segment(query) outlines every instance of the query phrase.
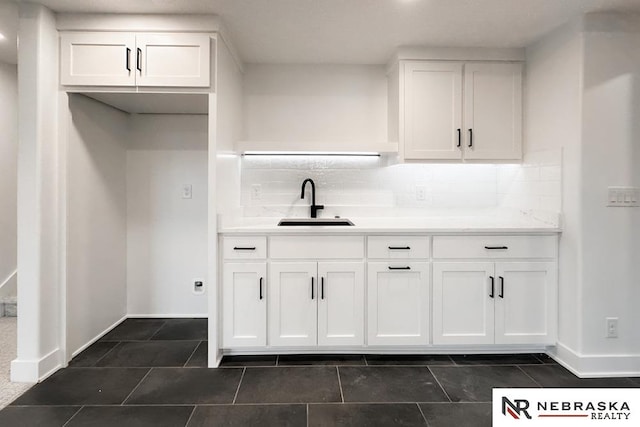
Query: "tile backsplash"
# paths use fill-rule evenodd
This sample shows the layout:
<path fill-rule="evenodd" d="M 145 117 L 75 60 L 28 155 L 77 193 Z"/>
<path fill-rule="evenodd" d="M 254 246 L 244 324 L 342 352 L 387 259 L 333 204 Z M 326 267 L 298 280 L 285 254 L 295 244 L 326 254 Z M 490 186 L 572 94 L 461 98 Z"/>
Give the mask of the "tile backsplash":
<path fill-rule="evenodd" d="M 561 212 L 561 152 L 556 150 L 535 152 L 526 155 L 523 164 L 402 164 L 387 166 L 384 158 L 376 157 L 304 156 L 246 156 L 242 158 L 241 201 L 245 216 L 307 216 L 310 193 L 309 187 L 304 201 L 300 199 L 301 182 L 306 178 L 312 178 L 316 185 L 316 203 L 326 205 L 321 216 L 388 216 L 441 214 L 453 210 L 482 210 L 500 208 L 513 208 L 529 213 L 536 211 Z"/>

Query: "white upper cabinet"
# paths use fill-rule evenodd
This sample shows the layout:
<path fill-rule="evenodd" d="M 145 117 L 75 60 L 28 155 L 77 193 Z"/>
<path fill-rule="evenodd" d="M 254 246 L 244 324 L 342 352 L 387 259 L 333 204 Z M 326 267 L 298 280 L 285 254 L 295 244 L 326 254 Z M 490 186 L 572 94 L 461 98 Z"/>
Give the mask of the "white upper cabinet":
<path fill-rule="evenodd" d="M 520 159 L 522 155 L 522 64 L 506 63 L 470 63 L 465 65 L 464 72 L 464 120 L 466 143 L 464 149 L 464 158 L 469 159 Z"/>
<path fill-rule="evenodd" d="M 517 160 L 522 158 L 522 65 L 518 63 L 497 62 L 427 61 L 401 61 L 399 72 L 391 74 L 390 78 L 399 79 L 398 102 L 398 138 L 403 160 Z M 396 105 L 391 99 L 388 105 Z M 390 95 L 397 93 L 390 91 Z"/>
<path fill-rule="evenodd" d="M 60 76 L 62 85 L 90 85 L 113 86 L 135 86 L 135 35 L 130 33 L 83 33 L 61 33 L 61 72 Z"/>
<path fill-rule="evenodd" d="M 209 50 L 210 36 L 201 34 L 138 34 L 136 38 L 138 52 L 140 56 L 137 80 L 137 86 L 169 86 L 192 87 L 208 87 L 210 83 L 209 68 L 210 70 Z"/>
<path fill-rule="evenodd" d="M 120 32 L 61 32 L 61 84 L 69 86 L 128 86 L 151 87 L 210 87 L 210 36 L 205 34 L 140 34 Z"/>
<path fill-rule="evenodd" d="M 431 159 L 462 159 L 462 151 L 458 145 L 458 135 L 462 127 L 462 63 L 414 62 L 410 62 L 405 65 L 405 109 L 404 132 L 404 158 L 408 160 Z"/>

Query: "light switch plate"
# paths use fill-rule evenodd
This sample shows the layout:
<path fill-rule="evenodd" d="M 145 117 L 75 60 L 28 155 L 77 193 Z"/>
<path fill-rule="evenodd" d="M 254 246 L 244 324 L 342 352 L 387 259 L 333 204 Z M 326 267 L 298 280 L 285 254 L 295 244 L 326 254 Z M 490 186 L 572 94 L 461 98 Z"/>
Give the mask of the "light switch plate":
<path fill-rule="evenodd" d="M 636 187 L 623 187 L 618 186 L 614 187 L 608 187 L 608 195 L 607 206 L 612 207 L 636 207 L 640 206 L 640 188 Z"/>
<path fill-rule="evenodd" d="M 192 185 L 188 184 L 184 184 L 182 187 L 182 198 L 185 199 L 191 199 L 192 197 Z"/>

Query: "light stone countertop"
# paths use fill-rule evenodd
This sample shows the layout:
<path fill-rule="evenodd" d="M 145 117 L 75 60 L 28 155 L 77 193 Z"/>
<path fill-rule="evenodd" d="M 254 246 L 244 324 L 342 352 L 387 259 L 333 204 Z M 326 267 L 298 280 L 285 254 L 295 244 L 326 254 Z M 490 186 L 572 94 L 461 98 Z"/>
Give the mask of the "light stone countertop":
<path fill-rule="evenodd" d="M 414 217 L 343 217 L 353 222 L 355 226 L 278 226 L 279 218 L 271 217 L 226 219 L 219 224 L 218 233 L 223 234 L 369 234 L 373 233 L 384 234 L 449 234 L 453 233 L 476 234 L 543 234 L 558 233 L 562 232 L 559 220 L 540 219 L 530 215 L 509 213 L 486 215 L 469 215 Z"/>

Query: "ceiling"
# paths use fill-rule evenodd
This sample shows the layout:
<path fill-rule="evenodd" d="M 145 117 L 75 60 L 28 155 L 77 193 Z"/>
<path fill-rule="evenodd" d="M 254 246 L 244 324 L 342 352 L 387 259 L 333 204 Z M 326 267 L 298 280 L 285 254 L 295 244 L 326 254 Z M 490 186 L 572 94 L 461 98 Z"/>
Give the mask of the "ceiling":
<path fill-rule="evenodd" d="M 227 27 L 234 43 L 244 61 L 260 63 L 347 63 L 384 64 L 398 46 L 487 47 L 525 47 L 556 27 L 585 12 L 606 10 L 640 12 L 640 0 L 134 0 L 28 0 L 40 3 L 58 12 L 161 13 L 207 13 L 219 15 Z"/>

